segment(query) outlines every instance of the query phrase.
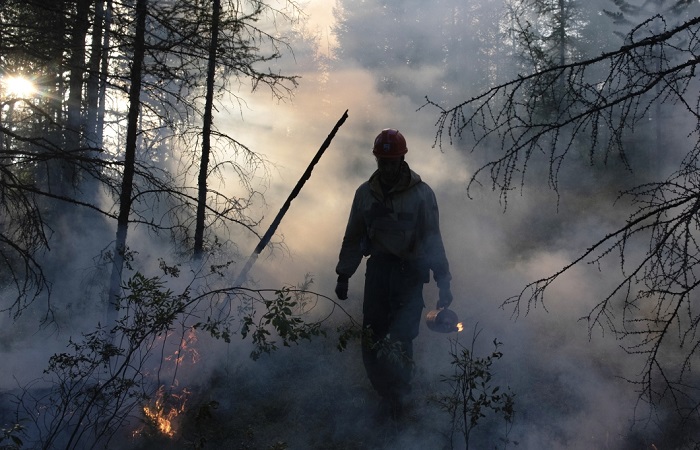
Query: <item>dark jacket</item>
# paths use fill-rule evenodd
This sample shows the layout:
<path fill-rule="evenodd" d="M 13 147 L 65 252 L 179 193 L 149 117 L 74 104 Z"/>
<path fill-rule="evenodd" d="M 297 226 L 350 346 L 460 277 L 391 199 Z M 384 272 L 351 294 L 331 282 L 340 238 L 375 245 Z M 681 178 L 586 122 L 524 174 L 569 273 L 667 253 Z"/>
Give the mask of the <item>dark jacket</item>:
<path fill-rule="evenodd" d="M 399 182 L 387 192 L 383 192 L 378 171 L 356 190 L 340 252 L 336 273 L 350 277 L 355 273 L 364 255 L 387 255 L 408 263 L 432 270 L 434 278 L 438 285 L 450 281 L 451 277 L 439 226 L 439 215 L 437 201 L 431 188 L 404 162 Z"/>

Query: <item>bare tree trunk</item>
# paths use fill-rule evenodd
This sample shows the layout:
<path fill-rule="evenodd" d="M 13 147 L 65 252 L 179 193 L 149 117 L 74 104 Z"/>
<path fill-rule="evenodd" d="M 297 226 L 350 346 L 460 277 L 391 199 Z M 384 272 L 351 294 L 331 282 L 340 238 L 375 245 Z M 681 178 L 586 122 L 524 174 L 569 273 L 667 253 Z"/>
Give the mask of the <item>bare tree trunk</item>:
<path fill-rule="evenodd" d="M 99 82 L 100 95 L 98 97 L 98 109 L 96 121 L 96 127 L 95 146 L 102 149 L 103 143 L 104 117 L 106 106 L 106 100 L 107 78 L 109 71 L 109 56 L 110 34 L 112 19 L 112 0 L 107 0 L 104 11 L 104 30 L 102 36 L 102 47 L 101 58 L 102 58 Z"/>
<path fill-rule="evenodd" d="M 125 255 L 128 226 L 132 200 L 133 181 L 135 169 L 135 159 L 137 139 L 137 130 L 140 108 L 140 96 L 145 48 L 145 26 L 147 11 L 146 0 L 138 0 L 136 7 L 136 24 L 133 61 L 130 78 L 129 105 L 124 166 L 120 197 L 120 204 L 114 250 L 112 270 L 110 281 L 109 298 L 106 326 L 110 326 L 117 320 L 117 312 L 116 308 L 121 289 L 121 278 Z"/>
<path fill-rule="evenodd" d="M 559 37 L 559 65 L 562 66 L 566 63 L 567 41 L 567 33 L 568 17 L 569 13 L 564 0 L 559 0 L 558 5 L 559 12 L 560 16 L 559 31 L 558 29 Z"/>
<path fill-rule="evenodd" d="M 91 147 L 96 148 L 98 106 L 100 91 L 100 63 L 102 58 L 103 46 L 102 44 L 105 27 L 104 12 L 104 0 L 96 0 L 90 47 L 91 51 L 88 66 L 88 76 L 86 84 L 86 105 L 85 132 L 87 144 Z"/>
<path fill-rule="evenodd" d="M 64 140 L 66 151 L 74 151 L 82 147 L 81 137 L 82 125 L 81 117 L 83 92 L 83 77 L 85 72 L 86 38 L 89 26 L 88 17 L 90 0 L 78 0 L 76 13 L 71 36 L 69 67 L 70 72 L 69 89 L 69 94 L 67 102 L 67 123 Z M 61 162 L 62 176 L 60 188 L 64 191 L 60 194 L 66 194 L 67 187 L 77 182 L 77 171 L 76 166 L 67 162 Z"/>
<path fill-rule="evenodd" d="M 57 45 L 50 48 L 48 65 L 49 80 L 47 80 L 47 120 L 42 121 L 42 133 L 53 146 L 62 148 L 63 135 L 60 128 L 52 124 L 62 124 L 65 120 L 63 113 L 64 109 L 65 87 L 63 74 L 66 70 L 64 58 L 65 49 L 63 45 Z M 42 167 L 37 169 L 36 179 L 41 187 L 52 193 L 60 193 L 62 189 L 62 172 L 61 161 L 52 160 Z M 58 40 L 62 36 L 67 33 L 65 14 L 54 14 L 53 29 L 47 31 L 51 38 Z M 65 0 L 58 0 L 51 5 L 57 11 L 65 11 L 67 7 Z"/>
<path fill-rule="evenodd" d="M 207 195 L 207 184 L 208 170 L 211 147 L 211 130 L 213 119 L 213 106 L 214 80 L 216 68 L 219 25 L 221 10 L 220 0 L 213 0 L 212 27 L 206 85 L 206 100 L 203 120 L 202 153 L 200 161 L 200 166 L 198 178 L 198 200 L 196 216 L 196 225 L 194 239 L 194 248 L 193 255 L 195 259 L 200 259 L 203 253 L 204 241 L 205 214 Z"/>

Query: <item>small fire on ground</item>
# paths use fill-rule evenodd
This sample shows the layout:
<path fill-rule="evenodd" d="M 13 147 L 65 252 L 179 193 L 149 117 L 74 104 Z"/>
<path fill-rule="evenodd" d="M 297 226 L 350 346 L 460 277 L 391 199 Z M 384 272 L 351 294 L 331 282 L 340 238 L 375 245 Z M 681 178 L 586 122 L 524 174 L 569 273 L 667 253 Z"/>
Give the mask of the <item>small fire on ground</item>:
<path fill-rule="evenodd" d="M 464 328 L 464 326 L 462 322 L 458 322 L 456 326 L 456 331 L 458 332 L 462 332 Z"/>
<path fill-rule="evenodd" d="M 172 437 L 176 434 L 176 426 L 178 419 L 185 410 L 187 399 L 190 393 L 187 389 L 183 389 L 181 393 L 166 393 L 163 385 L 158 390 L 152 403 L 143 407 L 143 412 L 146 419 L 159 433 L 165 436 Z"/>
<path fill-rule="evenodd" d="M 175 385 L 166 390 L 166 385 L 161 385 L 152 400 L 141 408 L 147 425 L 132 433 L 134 437 L 141 435 L 148 430 L 154 431 L 161 435 L 171 438 L 177 434 L 177 429 L 191 391 L 185 388 L 178 391 L 176 387 L 179 381 L 175 380 Z M 177 348 L 173 353 L 163 359 L 165 365 L 170 366 L 174 369 L 185 364 L 196 364 L 199 359 L 199 353 L 195 346 L 198 340 L 194 330 L 190 329 L 181 339 Z"/>

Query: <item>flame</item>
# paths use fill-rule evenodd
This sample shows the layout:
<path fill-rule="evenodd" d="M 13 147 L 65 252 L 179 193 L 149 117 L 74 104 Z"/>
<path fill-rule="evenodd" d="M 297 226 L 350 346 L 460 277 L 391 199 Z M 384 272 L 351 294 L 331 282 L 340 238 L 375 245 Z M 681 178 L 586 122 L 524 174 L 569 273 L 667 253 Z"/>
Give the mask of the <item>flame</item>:
<path fill-rule="evenodd" d="M 456 328 L 457 332 L 459 332 L 463 331 L 464 327 L 462 322 L 458 322 L 460 323 L 457 323 Z"/>
<path fill-rule="evenodd" d="M 195 347 L 198 339 L 194 329 L 189 329 L 186 337 L 184 335 L 180 342 L 178 349 L 174 351 L 174 353 L 164 358 L 167 361 L 172 362 L 176 365 L 181 365 L 187 358 L 193 365 L 198 362 L 200 357 L 199 353 Z"/>
<path fill-rule="evenodd" d="M 190 393 L 187 388 L 178 389 L 179 380 L 175 379 L 169 389 L 164 385 L 160 385 L 152 400 L 141 408 L 146 424 L 138 429 L 132 432 L 133 437 L 137 437 L 143 434 L 146 429 L 172 439 L 178 432 L 177 428 L 182 415 L 185 411 L 185 407 Z M 181 338 L 175 350 L 170 355 L 163 357 L 164 366 L 171 366 L 175 369 L 184 364 L 196 364 L 200 357 L 196 346 L 198 339 L 194 329 L 190 329 Z M 173 334 L 168 333 L 160 338 L 164 340 Z"/>
<path fill-rule="evenodd" d="M 170 393 L 166 395 L 164 386 L 161 386 L 157 392 L 153 404 L 144 406 L 143 411 L 147 421 L 153 424 L 160 433 L 168 437 L 173 437 L 176 433 L 175 424 L 177 419 L 185 410 L 185 405 L 190 391 L 184 388 L 181 394 Z"/>

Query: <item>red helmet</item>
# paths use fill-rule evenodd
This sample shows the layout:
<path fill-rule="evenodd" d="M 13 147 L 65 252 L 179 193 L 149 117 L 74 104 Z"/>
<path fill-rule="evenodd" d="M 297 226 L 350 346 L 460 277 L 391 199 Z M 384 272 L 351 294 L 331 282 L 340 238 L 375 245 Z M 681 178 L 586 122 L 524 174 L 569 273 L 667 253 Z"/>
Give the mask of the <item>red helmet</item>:
<path fill-rule="evenodd" d="M 399 131 L 395 129 L 384 129 L 375 139 L 373 147 L 373 153 L 376 157 L 383 158 L 399 158 L 407 153 L 407 148 L 405 139 Z"/>

